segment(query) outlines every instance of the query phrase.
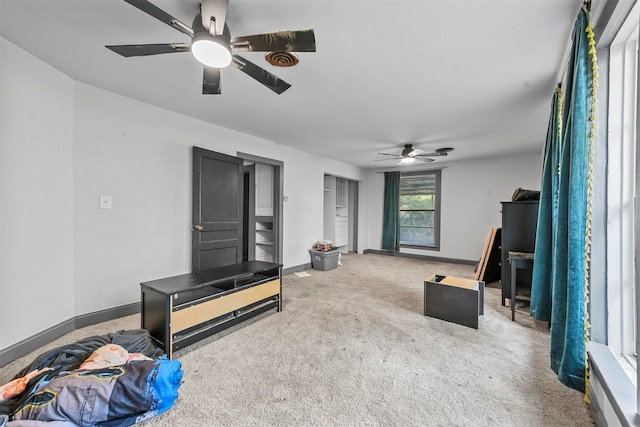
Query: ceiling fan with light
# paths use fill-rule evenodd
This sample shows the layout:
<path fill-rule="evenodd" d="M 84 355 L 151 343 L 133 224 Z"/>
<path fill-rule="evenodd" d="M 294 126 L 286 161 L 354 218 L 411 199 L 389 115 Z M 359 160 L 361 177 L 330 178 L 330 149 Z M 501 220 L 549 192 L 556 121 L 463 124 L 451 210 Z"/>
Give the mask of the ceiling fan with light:
<path fill-rule="evenodd" d="M 282 93 L 292 86 L 273 74 L 238 55 L 234 52 L 268 52 L 267 60 L 275 66 L 294 66 L 299 60 L 290 52 L 316 52 L 314 30 L 284 31 L 231 38 L 229 29 L 225 22 L 229 0 L 202 0 L 199 12 L 195 17 L 191 28 L 147 0 L 123 0 L 160 21 L 185 34 L 191 38 L 191 43 L 136 44 L 132 45 L 109 45 L 105 47 L 125 57 L 133 57 L 182 52 L 190 52 L 204 66 L 203 81 L 203 94 L 221 94 L 220 69 L 232 65 L 278 94 Z"/>
<path fill-rule="evenodd" d="M 404 164 L 409 164 L 414 162 L 417 160 L 424 162 L 432 162 L 434 161 L 433 157 L 447 156 L 449 152 L 453 151 L 453 148 L 449 147 L 436 149 L 435 152 L 429 153 L 424 153 L 424 150 L 418 148 L 414 148 L 412 144 L 405 144 L 403 149 L 400 154 L 379 153 L 377 154 L 390 157 L 385 158 L 376 160 L 376 161 L 399 160 L 397 165 Z"/>

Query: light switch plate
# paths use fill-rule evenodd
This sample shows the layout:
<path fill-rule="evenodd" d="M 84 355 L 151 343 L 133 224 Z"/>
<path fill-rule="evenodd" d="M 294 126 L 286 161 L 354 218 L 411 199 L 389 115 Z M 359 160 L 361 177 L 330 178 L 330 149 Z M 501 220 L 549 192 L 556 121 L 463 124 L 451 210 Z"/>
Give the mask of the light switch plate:
<path fill-rule="evenodd" d="M 112 196 L 108 195 L 101 195 L 100 198 L 100 203 L 99 205 L 100 209 L 111 209 L 112 207 Z"/>

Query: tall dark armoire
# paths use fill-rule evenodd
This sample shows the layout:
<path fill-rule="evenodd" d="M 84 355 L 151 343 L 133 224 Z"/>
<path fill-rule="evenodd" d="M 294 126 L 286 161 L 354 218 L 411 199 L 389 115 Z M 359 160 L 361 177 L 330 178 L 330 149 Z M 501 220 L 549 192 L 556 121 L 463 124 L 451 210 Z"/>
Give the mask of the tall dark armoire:
<path fill-rule="evenodd" d="M 509 251 L 525 252 L 534 253 L 537 223 L 539 200 L 533 200 L 531 201 L 502 202 L 501 260 L 502 305 L 505 306 L 505 299 L 510 297 L 511 289 L 511 273 L 509 261 Z M 530 270 L 517 275 L 517 294 L 530 293 L 532 272 Z"/>

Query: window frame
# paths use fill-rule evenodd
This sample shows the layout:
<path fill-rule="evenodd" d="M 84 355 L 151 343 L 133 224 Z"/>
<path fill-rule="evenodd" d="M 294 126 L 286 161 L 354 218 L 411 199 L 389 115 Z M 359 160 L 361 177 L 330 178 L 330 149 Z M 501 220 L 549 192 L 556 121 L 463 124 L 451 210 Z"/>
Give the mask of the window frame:
<path fill-rule="evenodd" d="M 595 162 L 594 199 L 593 234 L 589 300 L 591 327 L 591 341 L 588 345 L 592 409 L 600 422 L 634 426 L 640 409 L 640 375 L 635 354 L 639 353 L 640 342 L 632 331 L 636 349 L 629 349 L 629 331 L 640 330 L 640 295 L 639 288 L 640 266 L 635 255 L 640 253 L 640 246 L 637 234 L 640 230 L 636 193 L 640 187 L 640 177 L 635 175 L 640 169 L 640 150 L 624 151 L 622 145 L 624 106 L 624 60 L 621 64 L 616 51 L 624 33 L 623 27 L 630 21 L 634 27 L 638 22 L 638 0 L 621 0 L 599 4 L 595 26 L 600 73 L 597 139 L 597 152 Z M 630 143 L 633 148 L 637 147 L 640 128 L 640 58 L 636 51 L 635 68 L 636 88 L 635 95 L 635 135 Z M 620 209 L 623 189 L 632 186 L 631 201 L 626 191 L 627 204 L 631 205 L 631 223 L 628 216 L 622 220 L 610 204 L 617 203 Z M 621 273 L 621 262 L 616 257 L 623 249 L 622 239 L 626 239 L 624 250 L 628 249 L 631 240 L 632 262 L 626 261 L 625 272 Z M 622 160 L 626 166 L 626 181 L 619 177 L 624 173 L 616 171 Z M 630 295 L 629 290 L 635 290 L 635 306 L 624 295 Z M 640 28 L 636 28 L 636 37 L 640 40 Z M 634 35 L 627 29 L 627 38 Z M 623 275 L 632 279 L 622 280 Z M 626 314 L 620 314 L 623 306 Z M 632 155 L 632 159 L 621 158 Z"/>
<path fill-rule="evenodd" d="M 636 157 L 638 94 L 638 23 L 628 18 L 634 16 L 632 12 L 622 25 L 609 45 L 608 112 L 608 127 L 607 147 L 608 154 L 607 189 L 607 324 L 608 336 L 607 345 L 613 354 L 617 356 L 633 382 L 637 384 L 637 336 L 636 325 L 638 318 L 635 257 L 638 250 L 636 222 L 637 218 L 636 198 L 639 189 L 636 174 L 640 167 Z M 637 3 L 632 9 L 638 9 Z"/>
<path fill-rule="evenodd" d="M 400 248 L 422 249 L 427 250 L 440 251 L 441 215 L 441 179 L 442 171 L 439 169 L 432 170 L 428 170 L 405 172 L 401 172 L 400 177 L 400 184 L 404 178 L 408 178 L 418 176 L 433 175 L 435 179 L 435 202 L 433 211 L 434 213 L 434 244 L 432 245 L 425 244 L 407 243 L 399 242 Z M 400 217 L 400 214 L 403 210 L 399 209 L 398 214 Z"/>

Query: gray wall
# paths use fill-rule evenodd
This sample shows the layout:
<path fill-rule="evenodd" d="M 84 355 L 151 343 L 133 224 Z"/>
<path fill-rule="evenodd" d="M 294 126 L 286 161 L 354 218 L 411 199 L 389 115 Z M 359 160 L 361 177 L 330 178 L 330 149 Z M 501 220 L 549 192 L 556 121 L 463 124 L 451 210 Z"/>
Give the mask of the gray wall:
<path fill-rule="evenodd" d="M 233 155 L 239 151 L 284 162 L 283 256 L 286 269 L 310 263 L 307 250 L 314 241 L 323 239 L 323 175 L 329 174 L 359 181 L 358 250 L 380 249 L 383 177 L 379 174 L 202 122 L 77 82 L 0 37 L 1 94 L 0 208 L 0 351 L 74 317 L 139 302 L 139 282 L 186 272 L 190 270 L 191 146 L 196 146 Z M 539 154 L 446 164 L 443 174 L 443 251 L 429 255 L 478 260 L 489 228 L 500 224 L 499 201 L 508 200 L 516 187 L 538 188 Z M 113 209 L 98 209 L 99 195 L 113 196 Z"/>
<path fill-rule="evenodd" d="M 139 301 L 139 282 L 186 272 L 190 270 L 191 185 L 191 147 L 196 146 L 233 155 L 243 152 L 284 162 L 284 196 L 288 196 L 284 208 L 283 250 L 285 267 L 309 263 L 308 247 L 322 235 L 323 175 L 329 173 L 360 181 L 362 173 L 358 168 L 202 122 L 101 90 L 73 80 L 0 37 L 1 106 L 2 110 L 0 167 L 0 225 L 1 247 L 0 350 L 74 317 Z M 114 208 L 105 211 L 98 208 L 99 195 L 112 195 Z"/>
<path fill-rule="evenodd" d="M 501 227 L 501 201 L 510 201 L 513 191 L 519 187 L 535 190 L 540 190 L 542 163 L 542 142 L 540 152 L 504 157 L 499 157 L 456 162 L 440 163 L 428 167 L 445 167 L 442 171 L 441 238 L 441 251 L 402 249 L 402 252 L 465 260 L 479 260 L 489 231 L 493 227 Z M 368 225 L 366 247 L 370 249 L 381 249 L 383 204 L 384 174 L 371 172 L 367 176 L 367 199 Z"/>

